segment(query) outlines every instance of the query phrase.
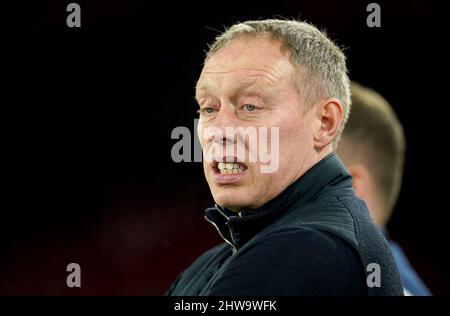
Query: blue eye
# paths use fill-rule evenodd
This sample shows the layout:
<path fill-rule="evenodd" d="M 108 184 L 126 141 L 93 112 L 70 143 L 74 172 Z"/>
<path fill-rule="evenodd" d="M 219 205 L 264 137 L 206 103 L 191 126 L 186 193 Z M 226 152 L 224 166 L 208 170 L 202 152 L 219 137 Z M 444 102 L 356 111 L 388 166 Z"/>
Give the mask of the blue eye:
<path fill-rule="evenodd" d="M 254 105 L 249 104 L 245 104 L 244 107 L 245 111 L 250 112 L 254 111 L 256 108 Z"/>
<path fill-rule="evenodd" d="M 214 108 L 210 107 L 206 107 L 202 108 L 199 110 L 198 111 L 200 114 L 205 113 L 210 114 L 214 112 Z"/>

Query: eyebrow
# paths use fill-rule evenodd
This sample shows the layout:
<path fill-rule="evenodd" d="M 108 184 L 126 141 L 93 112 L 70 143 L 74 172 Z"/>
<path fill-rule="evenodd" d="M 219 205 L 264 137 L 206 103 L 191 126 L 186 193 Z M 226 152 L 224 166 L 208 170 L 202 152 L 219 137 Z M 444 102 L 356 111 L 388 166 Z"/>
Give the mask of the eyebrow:
<path fill-rule="evenodd" d="M 251 86 L 256 85 L 269 85 L 273 86 L 275 85 L 275 81 L 264 75 L 255 75 L 250 78 L 242 79 L 236 82 L 240 84 L 240 85 L 233 90 L 236 91 L 240 92 L 247 89 Z M 194 98 L 197 100 L 198 95 L 203 92 L 213 90 L 213 86 L 209 83 L 203 83 L 199 86 L 197 81 L 195 88 L 196 93 Z M 262 78 L 260 77 L 267 79 L 262 82 L 257 79 Z M 270 83 L 266 82 L 269 81 Z"/>

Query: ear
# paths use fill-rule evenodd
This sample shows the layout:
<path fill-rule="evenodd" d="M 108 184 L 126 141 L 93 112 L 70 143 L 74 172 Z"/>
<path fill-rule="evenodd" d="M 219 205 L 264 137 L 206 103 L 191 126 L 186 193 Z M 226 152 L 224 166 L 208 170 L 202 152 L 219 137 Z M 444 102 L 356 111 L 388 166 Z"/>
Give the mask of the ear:
<path fill-rule="evenodd" d="M 352 176 L 352 185 L 355 192 L 355 195 L 364 201 L 375 224 L 380 227 L 383 227 L 384 224 L 381 217 L 382 213 L 376 199 L 374 195 L 372 177 L 367 168 L 361 164 L 356 165 L 348 166 L 347 165 L 347 169 Z"/>
<path fill-rule="evenodd" d="M 342 123 L 344 117 L 344 113 L 343 108 L 340 102 L 336 99 L 328 99 L 323 102 L 316 105 L 315 113 L 318 123 L 318 127 L 315 132 L 314 137 L 314 145 L 316 149 L 321 149 L 325 147 L 334 141 L 337 136 L 340 127 Z"/>
<path fill-rule="evenodd" d="M 367 195 L 368 183 L 370 175 L 366 167 L 362 165 L 351 165 L 353 166 L 348 166 L 347 168 L 352 177 L 352 185 L 356 195 L 360 198 L 364 200 Z"/>

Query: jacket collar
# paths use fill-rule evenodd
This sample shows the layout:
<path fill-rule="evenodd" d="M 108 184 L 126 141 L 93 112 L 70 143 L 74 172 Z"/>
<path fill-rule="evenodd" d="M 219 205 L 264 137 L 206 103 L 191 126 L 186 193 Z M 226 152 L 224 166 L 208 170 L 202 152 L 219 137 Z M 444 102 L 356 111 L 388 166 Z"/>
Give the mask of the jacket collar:
<path fill-rule="evenodd" d="M 297 208 L 315 199 L 329 186 L 342 185 L 347 188 L 351 188 L 351 178 L 349 174 L 338 157 L 333 153 L 324 158 L 311 168 L 303 175 L 276 197 L 258 209 L 245 209 L 240 211 L 239 214 L 216 204 L 215 207 L 208 208 L 205 212 L 205 219 L 216 227 L 220 235 L 230 246 L 234 253 L 248 241 L 264 228 L 281 216 L 286 214 L 291 206 L 295 203 Z"/>

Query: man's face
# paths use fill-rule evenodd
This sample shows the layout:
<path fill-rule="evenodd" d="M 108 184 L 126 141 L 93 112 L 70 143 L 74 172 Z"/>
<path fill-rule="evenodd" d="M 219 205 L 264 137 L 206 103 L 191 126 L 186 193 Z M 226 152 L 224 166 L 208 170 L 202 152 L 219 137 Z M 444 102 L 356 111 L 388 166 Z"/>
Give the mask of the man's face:
<path fill-rule="evenodd" d="M 205 64 L 197 84 L 196 97 L 200 107 L 200 117 L 198 131 L 204 157 L 204 171 L 214 199 L 218 205 L 236 210 L 243 208 L 258 208 L 275 197 L 304 173 L 311 165 L 314 149 L 312 111 L 305 111 L 305 105 L 301 104 L 298 90 L 295 84 L 295 70 L 289 59 L 288 53 L 282 52 L 280 42 L 266 38 L 257 37 L 250 39 L 237 39 L 214 54 Z M 271 172 L 262 172 L 264 166 L 268 166 L 270 162 L 260 161 L 261 141 L 268 147 L 273 166 L 278 167 Z M 252 129 L 257 132 L 257 143 L 245 133 Z M 261 133 L 260 127 L 266 128 L 267 138 Z M 278 128 L 279 136 L 274 133 L 272 127 Z M 245 152 L 245 156 L 237 155 L 241 149 Z M 230 147 L 235 149 L 230 156 Z M 279 145 L 279 153 L 274 145 Z M 233 164 L 220 163 L 229 161 Z"/>

